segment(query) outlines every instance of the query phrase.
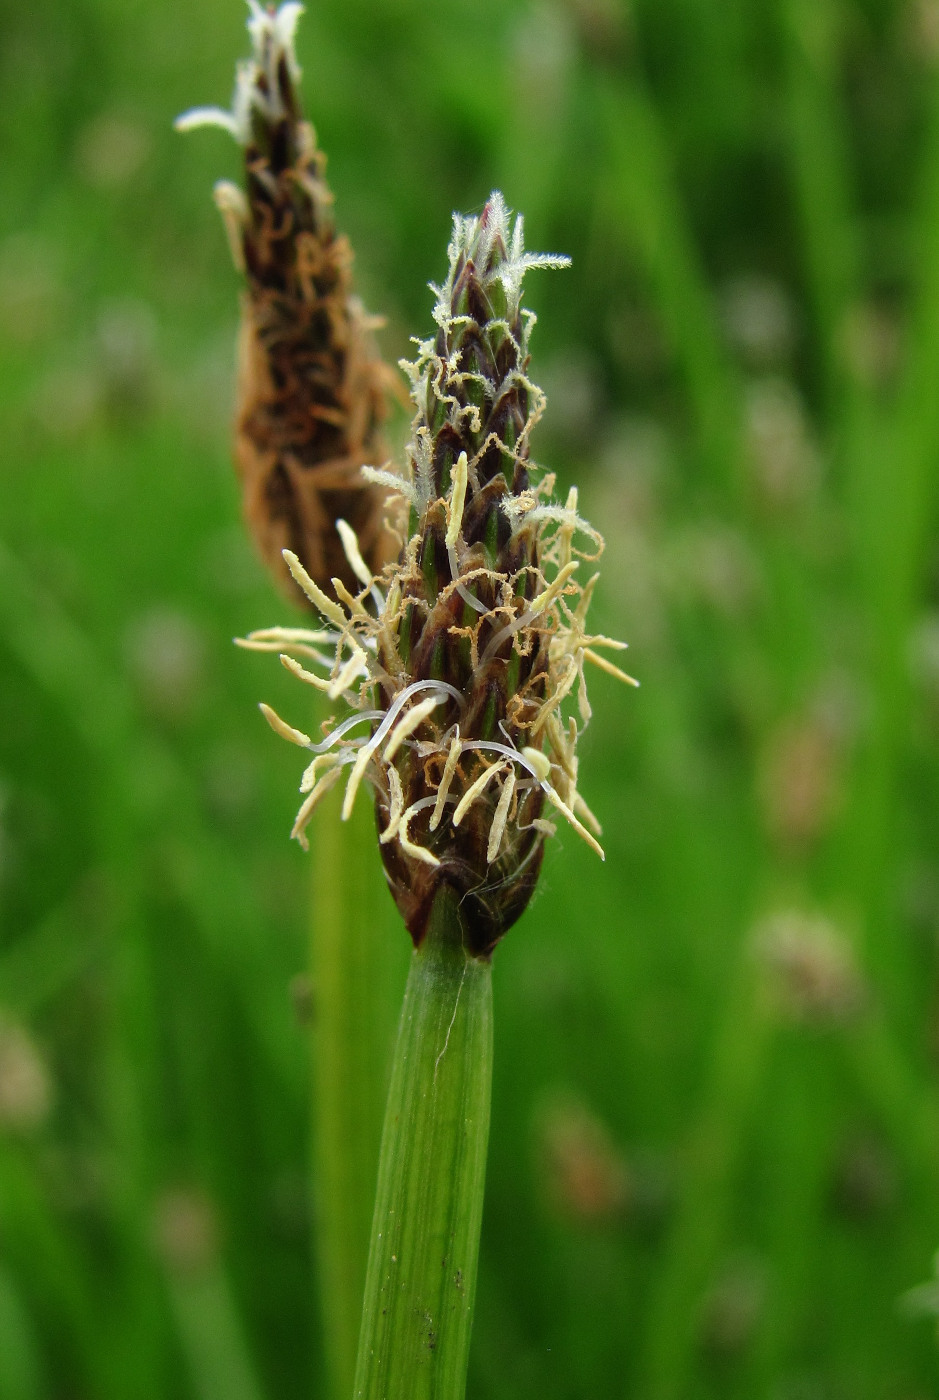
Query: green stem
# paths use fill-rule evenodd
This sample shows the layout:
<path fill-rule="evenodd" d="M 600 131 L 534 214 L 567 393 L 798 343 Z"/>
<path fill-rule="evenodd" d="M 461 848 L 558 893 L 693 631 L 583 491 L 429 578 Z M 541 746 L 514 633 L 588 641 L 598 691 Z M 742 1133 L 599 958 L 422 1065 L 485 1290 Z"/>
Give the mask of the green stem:
<path fill-rule="evenodd" d="M 382 1118 L 394 1038 L 396 1012 L 404 982 L 408 943 L 395 923 L 392 903 L 385 889 L 375 845 L 374 819 L 367 803 L 360 802 L 347 823 L 340 822 L 341 792 L 325 800 L 311 831 L 313 882 L 310 963 L 313 988 L 312 1063 L 313 1156 L 317 1259 L 329 1395 L 336 1400 L 347 1400 L 352 1388 L 378 1168 Z"/>
<path fill-rule="evenodd" d="M 491 964 L 468 956 L 463 948 L 458 903 L 446 888 L 437 897 L 425 941 L 413 957 L 403 1005 L 382 1140 L 380 1166 L 354 1392 L 356 1400 L 462 1400 L 465 1388 L 482 1211 L 490 1109 L 492 1054 Z"/>

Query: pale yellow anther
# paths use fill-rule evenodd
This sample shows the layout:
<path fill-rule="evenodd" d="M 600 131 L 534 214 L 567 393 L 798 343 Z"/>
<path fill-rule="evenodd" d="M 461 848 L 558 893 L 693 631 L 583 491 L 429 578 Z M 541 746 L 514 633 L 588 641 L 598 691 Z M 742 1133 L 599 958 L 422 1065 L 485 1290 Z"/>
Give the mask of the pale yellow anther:
<path fill-rule="evenodd" d="M 556 713 L 561 703 L 571 691 L 578 675 L 577 667 L 573 663 L 569 662 L 567 669 L 553 691 L 540 707 L 533 724 L 533 728 L 537 730 L 540 724 L 546 720 L 549 715 Z"/>
<path fill-rule="evenodd" d="M 639 688 L 640 682 L 610 662 L 604 657 L 588 648 L 583 651 L 584 657 L 600 669 L 623 682 L 634 687 Z"/>
<path fill-rule="evenodd" d="M 451 481 L 451 493 L 448 505 L 449 518 L 445 541 L 448 549 L 453 548 L 459 536 L 462 521 L 468 477 L 467 454 L 463 451 L 452 468 Z"/>
<path fill-rule="evenodd" d="M 327 680 L 307 670 L 294 658 L 284 653 L 280 653 L 280 660 L 287 670 L 297 678 L 323 692 L 328 693 L 330 686 Z"/>
<path fill-rule="evenodd" d="M 521 749 L 522 756 L 536 773 L 539 781 L 544 782 L 550 777 L 551 769 L 551 762 L 545 753 L 541 750 L 527 745 Z"/>
<path fill-rule="evenodd" d="M 367 610 L 359 599 L 355 597 L 338 577 L 333 577 L 331 581 L 337 596 L 342 603 L 349 609 L 350 613 L 363 617 L 369 617 Z"/>
<path fill-rule="evenodd" d="M 451 741 L 442 777 L 437 791 L 435 804 L 429 825 L 431 831 L 436 830 L 440 823 L 452 780 L 462 749 L 458 727 Z"/>
<path fill-rule="evenodd" d="M 341 669 L 335 679 L 330 682 L 327 693 L 331 699 L 335 699 L 342 695 L 362 672 L 367 670 L 367 654 L 358 647 L 353 647 L 353 654 Z"/>
<path fill-rule="evenodd" d="M 504 770 L 503 764 L 498 764 L 484 770 L 469 787 L 458 804 L 452 819 L 453 826 L 458 827 L 469 808 L 491 780 Z"/>
<path fill-rule="evenodd" d="M 572 561 L 565 564 L 554 579 L 529 605 L 527 611 L 532 617 L 540 614 L 558 595 L 564 587 L 567 581 L 579 566 L 579 561 Z"/>
<path fill-rule="evenodd" d="M 583 664 L 582 655 L 578 660 L 577 667 L 580 683 L 578 689 L 578 706 L 581 719 L 585 727 L 589 722 L 592 716 L 592 710 L 589 702 Z"/>
<path fill-rule="evenodd" d="M 244 260 L 243 239 L 245 225 L 249 214 L 247 200 L 243 191 L 231 181 L 221 180 L 216 183 L 213 192 L 214 201 L 221 214 L 232 258 L 237 271 L 244 273 L 246 269 Z"/>
<path fill-rule="evenodd" d="M 285 721 L 269 706 L 263 702 L 258 706 L 265 718 L 274 732 L 283 738 L 301 747 L 309 747 L 313 740 L 302 731 L 294 728 Z"/>
<path fill-rule="evenodd" d="M 574 754 L 573 742 L 564 731 L 556 715 L 552 713 L 547 716 L 545 722 L 545 730 L 552 749 L 560 766 L 569 780 L 576 780 L 576 760 Z"/>
<path fill-rule="evenodd" d="M 578 500 L 577 488 L 572 486 L 569 492 L 565 507 L 568 518 L 561 526 L 559 531 L 560 553 L 560 558 L 563 565 L 567 564 L 571 558 L 573 538 L 577 527 L 576 515 Z"/>
<path fill-rule="evenodd" d="M 315 787 L 318 777 L 321 771 L 335 767 L 340 763 L 340 755 L 335 753 L 319 754 L 314 758 L 302 775 L 299 789 L 301 793 L 307 793 Z"/>
<path fill-rule="evenodd" d="M 328 771 L 310 793 L 302 805 L 297 815 L 291 834 L 293 838 L 297 839 L 305 851 L 309 849 L 309 844 L 305 834 L 305 829 L 308 824 L 315 807 L 323 796 L 337 783 L 342 771 L 338 766 Z"/>
<path fill-rule="evenodd" d="M 398 840 L 403 851 L 409 856 L 433 867 L 439 865 L 440 861 L 433 853 L 409 839 L 408 831 L 410 821 L 415 812 L 415 804 L 410 807 L 403 813 L 399 823 L 398 832 Z"/>
<path fill-rule="evenodd" d="M 545 785 L 545 791 L 550 801 L 565 817 L 571 825 L 593 850 L 600 856 L 601 860 L 605 860 L 605 854 L 602 848 L 593 836 L 582 824 L 571 809 L 561 798 L 554 788 L 549 785 Z"/>
<path fill-rule="evenodd" d="M 285 644 L 283 639 L 262 640 L 252 636 L 242 638 L 234 638 L 234 644 L 241 649 L 264 653 L 279 653 Z M 314 659 L 320 659 L 319 652 L 312 647 L 298 642 L 288 642 L 292 649 L 302 655 L 308 656 Z"/>
<path fill-rule="evenodd" d="M 283 550 L 283 557 L 292 576 L 305 594 L 323 616 L 343 631 L 347 625 L 347 618 L 338 604 L 327 596 L 312 580 L 295 553 L 289 550 Z"/>
<path fill-rule="evenodd" d="M 574 622 L 576 627 L 582 630 L 586 621 L 586 617 L 596 585 L 600 577 L 599 573 L 595 573 L 584 587 L 574 614 Z"/>
<path fill-rule="evenodd" d="M 245 638 L 235 638 L 236 645 L 243 646 L 249 643 L 269 643 L 274 646 L 284 646 L 297 644 L 314 645 L 335 644 L 335 634 L 321 630 L 314 631 L 304 628 L 275 627 L 254 630 Z"/>
<path fill-rule="evenodd" d="M 383 760 L 389 764 L 403 743 L 433 711 L 440 702 L 438 696 L 432 696 L 418 704 L 404 714 L 392 731 L 383 753 Z"/>
<path fill-rule="evenodd" d="M 349 564 L 356 578 L 367 587 L 373 582 L 373 577 L 360 552 L 356 535 L 354 531 L 344 519 L 337 519 L 335 523 Z"/>
<path fill-rule="evenodd" d="M 491 864 L 496 857 L 500 848 L 516 783 L 515 768 L 510 768 L 503 785 L 491 826 L 487 849 L 487 863 Z"/>
<path fill-rule="evenodd" d="M 391 801 L 388 826 L 379 836 L 380 844 L 388 844 L 397 833 L 403 811 L 403 793 L 400 778 L 395 768 L 389 767 L 388 776 Z"/>
<path fill-rule="evenodd" d="M 399 578 L 395 577 L 393 580 L 387 596 L 385 611 L 386 617 L 393 618 L 397 612 L 401 601 L 401 590 Z"/>
<path fill-rule="evenodd" d="M 361 748 L 352 767 L 344 796 L 341 817 L 343 821 L 348 820 L 353 808 L 357 792 L 367 767 L 375 752 L 375 746 L 371 742 Z"/>
<path fill-rule="evenodd" d="M 602 826 L 581 795 L 575 791 L 572 797 L 572 803 L 573 809 L 583 817 L 587 824 L 594 832 L 598 836 L 602 835 Z"/>

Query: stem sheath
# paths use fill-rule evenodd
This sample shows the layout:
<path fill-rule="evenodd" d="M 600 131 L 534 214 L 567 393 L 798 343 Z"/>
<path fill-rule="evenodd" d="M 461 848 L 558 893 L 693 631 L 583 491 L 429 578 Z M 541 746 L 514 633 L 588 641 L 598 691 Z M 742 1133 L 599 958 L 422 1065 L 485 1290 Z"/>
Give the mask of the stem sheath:
<path fill-rule="evenodd" d="M 380 1165 L 354 1391 L 355 1400 L 462 1400 L 465 1389 L 483 1200 L 490 1111 L 492 1059 L 491 964 L 465 953 L 456 898 L 446 887 L 437 896 L 425 940 L 413 956 L 400 1023 L 382 1139 Z"/>

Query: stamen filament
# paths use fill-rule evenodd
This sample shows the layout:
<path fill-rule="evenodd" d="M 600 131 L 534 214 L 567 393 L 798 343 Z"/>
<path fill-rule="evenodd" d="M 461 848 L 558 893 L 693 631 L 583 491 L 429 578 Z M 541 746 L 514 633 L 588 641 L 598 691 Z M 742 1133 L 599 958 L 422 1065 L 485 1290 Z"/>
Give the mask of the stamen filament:
<path fill-rule="evenodd" d="M 415 681 L 398 695 L 390 707 L 383 721 L 369 742 L 359 751 L 349 778 L 342 809 L 342 820 L 347 820 L 352 810 L 356 794 L 369 761 L 382 744 L 401 710 L 411 696 L 424 689 L 433 688 L 451 695 L 462 705 L 462 697 L 456 689 L 441 680 Z"/>

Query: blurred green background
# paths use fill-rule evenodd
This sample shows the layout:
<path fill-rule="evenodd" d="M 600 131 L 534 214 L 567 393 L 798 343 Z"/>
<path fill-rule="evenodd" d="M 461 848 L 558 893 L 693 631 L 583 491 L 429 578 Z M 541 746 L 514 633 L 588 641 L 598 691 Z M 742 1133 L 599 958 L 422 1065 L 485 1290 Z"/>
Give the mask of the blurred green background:
<path fill-rule="evenodd" d="M 597 608 L 604 630 L 629 639 L 638 694 L 597 676 L 581 786 L 605 826 L 605 866 L 568 832 L 552 843 L 537 899 L 497 953 L 493 1129 L 469 1395 L 485 1400 L 742 1396 L 784 1400 L 922 1400 L 939 1395 L 936 1329 L 897 1304 L 928 1277 L 939 1236 L 939 9 L 937 0 L 451 0 L 312 0 L 298 36 L 305 88 L 368 307 L 388 317 L 381 344 L 392 361 L 431 325 L 427 279 L 443 276 L 451 209 L 477 210 L 493 186 L 525 214 L 529 246 L 572 254 L 570 272 L 530 274 L 534 375 L 550 396 L 533 448 L 608 538 Z M 263 1400 L 323 1393 L 308 1181 L 308 859 L 289 841 L 299 764 L 256 715 L 262 696 L 297 720 L 295 687 L 268 660 L 236 654 L 230 637 L 287 617 L 243 535 L 227 444 L 238 283 L 209 194 L 214 178 L 237 174 L 238 150 L 221 132 L 175 137 L 171 119 L 193 103 L 227 102 L 246 39 L 238 0 L 0 0 L 0 1399 L 5 1400 Z M 404 972 L 408 946 L 389 899 L 381 907 Z"/>

